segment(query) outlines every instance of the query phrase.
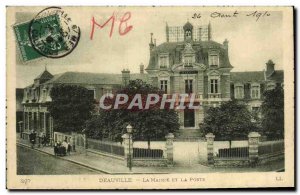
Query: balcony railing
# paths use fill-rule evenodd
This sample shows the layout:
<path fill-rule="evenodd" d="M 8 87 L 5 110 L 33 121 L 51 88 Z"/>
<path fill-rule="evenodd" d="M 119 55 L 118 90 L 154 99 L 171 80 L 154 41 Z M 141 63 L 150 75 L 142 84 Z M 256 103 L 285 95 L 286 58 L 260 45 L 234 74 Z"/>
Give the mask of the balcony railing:
<path fill-rule="evenodd" d="M 203 99 L 203 95 L 201 94 L 195 94 L 195 97 L 194 101 L 196 101 L 196 102 L 201 100 Z M 186 97 L 185 98 L 185 102 L 189 102 L 191 99 L 192 93 L 191 93 Z M 174 93 L 175 97 L 176 101 L 178 101 L 179 103 L 180 99 L 180 94 L 175 94 Z M 173 94 L 167 94 L 167 99 L 171 99 L 173 95 Z"/>
<path fill-rule="evenodd" d="M 209 99 L 214 99 L 221 98 L 221 93 L 209 93 L 208 96 Z"/>

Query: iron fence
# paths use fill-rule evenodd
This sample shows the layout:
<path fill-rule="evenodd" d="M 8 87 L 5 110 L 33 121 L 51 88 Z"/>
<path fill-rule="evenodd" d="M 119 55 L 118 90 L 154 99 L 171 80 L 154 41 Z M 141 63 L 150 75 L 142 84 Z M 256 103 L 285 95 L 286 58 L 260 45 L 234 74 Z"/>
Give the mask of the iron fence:
<path fill-rule="evenodd" d="M 90 139 L 87 139 L 88 144 L 88 148 L 91 149 L 102 152 L 112 154 L 112 155 L 123 156 L 125 155 L 124 151 L 124 147 L 123 146 L 118 144 L 119 143 L 103 141 Z"/>
<path fill-rule="evenodd" d="M 249 156 L 249 147 L 239 147 L 235 148 L 230 148 L 220 149 L 218 150 L 218 154 L 216 156 L 219 158 L 248 158 Z"/>
<path fill-rule="evenodd" d="M 153 149 L 137 148 L 133 148 L 133 158 L 144 158 L 159 159 L 163 158 L 163 150 L 159 149 Z"/>
<path fill-rule="evenodd" d="M 259 145 L 258 150 L 258 154 L 261 155 L 272 154 L 277 153 L 284 152 L 284 141 L 282 140 L 279 140 L 275 141 L 271 141 L 261 142 Z"/>

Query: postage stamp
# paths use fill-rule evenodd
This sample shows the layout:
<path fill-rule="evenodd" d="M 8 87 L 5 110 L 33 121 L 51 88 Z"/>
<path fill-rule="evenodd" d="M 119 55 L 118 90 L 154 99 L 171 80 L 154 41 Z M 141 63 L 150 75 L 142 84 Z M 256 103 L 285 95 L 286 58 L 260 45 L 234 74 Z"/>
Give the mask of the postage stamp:
<path fill-rule="evenodd" d="M 41 11 L 30 21 L 22 24 L 16 25 L 14 27 L 15 32 L 20 49 L 23 61 L 27 61 L 41 57 L 54 58 L 60 58 L 65 56 L 72 52 L 76 47 L 80 39 L 80 28 L 75 24 L 73 24 L 72 20 L 68 14 L 63 10 L 59 7 L 48 7 Z"/>
<path fill-rule="evenodd" d="M 7 189 L 179 189 L 260 188 L 291 188 L 295 186 L 294 88 L 293 7 L 94 7 L 74 6 L 54 7 L 13 7 L 7 7 Z"/>
<path fill-rule="evenodd" d="M 28 28 L 29 30 L 29 22 L 27 22 L 25 23 L 19 24 L 14 26 L 14 29 L 18 45 L 22 60 L 26 62 L 27 61 L 32 60 L 37 58 L 42 57 L 36 50 L 34 50 L 29 39 Z"/>

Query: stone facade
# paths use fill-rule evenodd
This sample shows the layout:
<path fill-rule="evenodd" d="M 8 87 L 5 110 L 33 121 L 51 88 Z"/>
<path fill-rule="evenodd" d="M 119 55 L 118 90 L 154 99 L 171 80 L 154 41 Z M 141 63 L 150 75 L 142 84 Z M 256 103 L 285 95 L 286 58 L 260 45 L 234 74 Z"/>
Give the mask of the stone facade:
<path fill-rule="evenodd" d="M 221 44 L 213 41 L 211 36 L 212 28 L 210 24 L 208 25 L 207 38 L 206 40 L 197 39 L 194 34 L 195 30 L 192 24 L 188 22 L 180 29 L 183 38 L 176 39 L 180 41 L 169 41 L 170 31 L 170 27 L 166 25 L 166 39 L 167 41 L 157 46 L 151 35 L 149 47 L 150 51 L 150 58 L 148 66 L 146 69 L 149 75 L 151 83 L 167 93 L 168 94 L 189 94 L 193 93 L 196 94 L 196 101 L 201 103 L 201 109 L 192 111 L 178 111 L 181 127 L 181 132 L 179 136 L 188 137 L 199 136 L 199 126 L 203 121 L 206 110 L 210 107 L 214 107 L 218 106 L 223 102 L 232 99 L 236 99 L 246 102 L 250 110 L 259 114 L 262 101 L 262 95 L 265 90 L 272 89 L 277 85 L 283 85 L 283 71 L 276 71 L 274 67 L 276 65 L 270 60 L 267 62 L 265 71 L 246 72 L 232 72 L 233 67 L 230 62 L 228 48 L 229 50 L 229 43 L 227 39 Z"/>
<path fill-rule="evenodd" d="M 223 102 L 232 99 L 236 99 L 246 102 L 250 110 L 259 114 L 262 101 L 262 95 L 265 90 L 272 89 L 277 85 L 283 86 L 283 71 L 275 70 L 275 65 L 270 59 L 266 64 L 266 70 L 262 71 L 242 72 L 232 72 L 233 67 L 230 62 L 229 57 L 229 43 L 227 39 L 221 44 L 213 41 L 211 36 L 212 28 L 209 24 L 206 33 L 200 36 L 198 31 L 195 31 L 192 24 L 188 22 L 182 28 L 180 38 L 169 37 L 172 27 L 166 26 L 167 37 L 167 41 L 159 45 L 154 41 L 152 32 L 149 47 L 149 62 L 147 67 L 144 72 L 144 65 L 140 64 L 140 73 L 132 73 L 127 69 L 122 70 L 120 74 L 116 74 L 73 72 L 66 72 L 61 74 L 53 75 L 46 70 L 34 80 L 33 84 L 25 88 L 22 102 L 23 108 L 23 123 L 21 123 L 24 134 L 32 130 L 49 135 L 51 140 L 53 139 L 53 121 L 47 109 L 47 102 L 51 102 L 50 92 L 52 87 L 59 84 L 78 85 L 85 87 L 90 90 L 91 94 L 98 101 L 103 94 L 109 93 L 113 93 L 131 80 L 140 79 L 161 89 L 167 94 L 195 94 L 195 102 L 201 103 L 201 108 L 197 110 L 179 110 L 180 133 L 175 137 L 199 137 L 199 126 L 203 121 L 206 111 L 210 107 L 214 107 L 218 106 Z M 188 103 L 189 98 L 185 99 Z M 196 35 L 203 38 L 195 37 Z"/>

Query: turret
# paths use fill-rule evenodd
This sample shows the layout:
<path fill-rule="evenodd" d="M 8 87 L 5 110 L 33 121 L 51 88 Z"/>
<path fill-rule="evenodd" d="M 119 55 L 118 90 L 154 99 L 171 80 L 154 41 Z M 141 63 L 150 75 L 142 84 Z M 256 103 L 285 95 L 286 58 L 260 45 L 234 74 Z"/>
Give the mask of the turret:
<path fill-rule="evenodd" d="M 149 45 L 150 52 L 151 52 L 155 45 L 154 46 L 153 39 L 153 33 L 150 33 L 151 39 Z"/>
<path fill-rule="evenodd" d="M 193 40 L 193 26 L 189 21 L 183 26 L 184 32 L 184 41 L 189 41 Z"/>

